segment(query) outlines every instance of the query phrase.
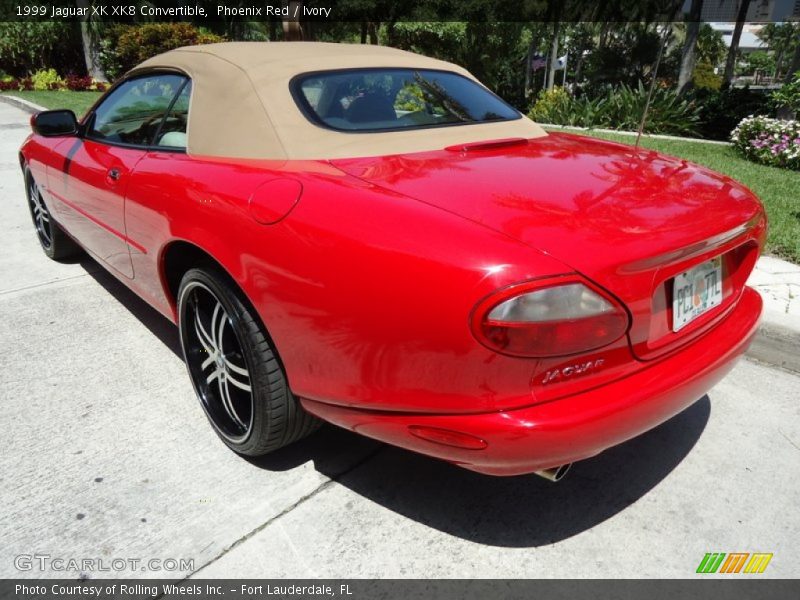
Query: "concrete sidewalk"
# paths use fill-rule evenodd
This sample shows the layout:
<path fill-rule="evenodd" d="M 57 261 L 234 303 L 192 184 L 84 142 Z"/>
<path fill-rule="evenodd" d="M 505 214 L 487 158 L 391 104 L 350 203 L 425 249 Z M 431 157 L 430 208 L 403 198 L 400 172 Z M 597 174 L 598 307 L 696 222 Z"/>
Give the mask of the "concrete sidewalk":
<path fill-rule="evenodd" d="M 776 327 L 784 327 L 800 333 L 800 266 L 781 259 L 763 255 L 758 261 L 755 269 L 748 280 L 748 284 L 760 292 L 764 301 L 765 312 L 763 322 Z"/>

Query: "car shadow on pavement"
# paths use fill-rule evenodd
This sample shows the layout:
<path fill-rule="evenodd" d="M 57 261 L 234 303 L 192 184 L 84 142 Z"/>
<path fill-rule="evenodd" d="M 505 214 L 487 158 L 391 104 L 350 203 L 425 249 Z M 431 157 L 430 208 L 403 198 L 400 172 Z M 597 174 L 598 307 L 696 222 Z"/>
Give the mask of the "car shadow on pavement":
<path fill-rule="evenodd" d="M 707 395 L 692 406 L 651 431 L 575 465 L 563 480 L 554 484 L 534 475 L 502 478 L 481 475 L 417 454 L 367 440 L 353 433 L 327 426 L 310 438 L 250 463 L 269 470 L 285 470 L 312 460 L 317 470 L 365 498 L 387 509 L 442 532 L 478 543 L 504 547 L 535 547 L 559 542 L 585 531 L 618 514 L 641 498 L 668 476 L 690 452 L 700 437 L 709 419 L 711 406 Z M 332 458 L 348 445 L 354 446 L 362 456 L 360 461 L 343 462 Z"/>
<path fill-rule="evenodd" d="M 583 532 L 618 514 L 641 498 L 668 476 L 690 452 L 700 437 L 709 419 L 711 406 L 707 395 L 692 406 L 651 431 L 575 465 L 562 481 L 554 484 L 534 475 L 503 478 L 480 475 L 437 460 L 379 443 L 351 432 L 327 425 L 310 437 L 281 450 L 256 459 L 245 459 L 255 467 L 272 471 L 286 471 L 312 461 L 317 471 L 374 503 L 431 528 L 478 543 L 504 547 L 533 547 L 555 543 Z M 90 259 L 84 258 L 80 262 L 86 272 L 128 310 L 154 335 L 177 356 L 181 357 L 177 328 L 173 324 Z"/>
<path fill-rule="evenodd" d="M 178 329 L 174 324 L 114 277 L 90 257 L 83 255 L 78 261 L 83 269 L 102 287 L 147 328 L 158 339 L 179 358 L 183 360 L 182 352 L 180 346 Z"/>

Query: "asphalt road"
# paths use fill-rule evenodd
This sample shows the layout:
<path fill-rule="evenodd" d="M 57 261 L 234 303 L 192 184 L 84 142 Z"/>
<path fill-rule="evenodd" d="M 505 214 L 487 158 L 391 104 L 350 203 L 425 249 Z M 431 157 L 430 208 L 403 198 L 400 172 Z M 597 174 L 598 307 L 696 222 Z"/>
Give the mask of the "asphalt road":
<path fill-rule="evenodd" d="M 108 576 L 233 577 L 692 577 L 705 552 L 770 552 L 775 554 L 763 577 L 792 577 L 800 574 L 800 476 L 800 377 L 747 360 L 697 404 L 653 431 L 575 466 L 565 480 L 555 485 L 533 476 L 499 479 L 474 474 L 329 427 L 307 440 L 256 462 L 232 455 L 215 436 L 195 400 L 178 351 L 176 329 L 90 260 L 64 265 L 51 262 L 39 250 L 27 212 L 16 153 L 27 132 L 27 114 L 0 103 L 0 397 L 0 533 L 0 577 Z M 97 572 L 98 563 L 74 570 L 39 569 L 34 554 L 63 559 L 101 559 L 106 568 L 126 562 L 123 571 Z M 131 567 L 127 559 L 192 560 L 194 567 L 152 572 Z"/>

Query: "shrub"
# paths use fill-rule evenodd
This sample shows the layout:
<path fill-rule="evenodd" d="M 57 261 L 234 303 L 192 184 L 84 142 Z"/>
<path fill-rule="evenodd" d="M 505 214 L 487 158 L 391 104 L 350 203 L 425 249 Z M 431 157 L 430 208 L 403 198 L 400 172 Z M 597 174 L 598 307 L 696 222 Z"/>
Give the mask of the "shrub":
<path fill-rule="evenodd" d="M 63 72 L 73 70 L 82 71 L 85 67 L 83 60 L 79 26 L 75 23 L 70 23 L 59 21 L 22 21 L 18 22 L 2 21 L 0 25 L 0 63 L 9 74 L 19 77 L 43 68 L 54 68 Z"/>
<path fill-rule="evenodd" d="M 576 98 L 570 95 L 564 88 L 554 87 L 551 91 L 543 90 L 539 95 L 529 114 L 532 119 L 540 122 L 574 126 L 597 127 L 610 126 L 608 114 L 604 112 L 607 99 L 603 98 L 591 99 L 585 96 Z"/>
<path fill-rule="evenodd" d="M 98 91 L 102 92 L 108 90 L 109 84 L 97 81 L 87 76 L 68 75 L 65 79 L 60 78 L 53 69 L 43 71 L 39 71 L 32 76 L 18 79 L 0 79 L 0 91 L 18 91 L 43 90 Z"/>
<path fill-rule="evenodd" d="M 743 119 L 731 134 L 731 139 L 735 148 L 747 158 L 753 161 L 772 166 L 796 170 L 800 170 L 800 121 L 786 121 L 757 116 L 753 116 Z"/>
<path fill-rule="evenodd" d="M 634 130 L 638 129 L 647 99 L 648 91 L 642 83 L 635 87 L 624 85 L 606 91 L 605 95 L 593 99 L 586 97 L 574 98 L 565 90 L 558 88 L 540 93 L 529 114 L 532 119 L 547 123 L 593 127 L 607 127 L 624 130 Z M 666 133 L 682 135 L 691 135 L 696 133 L 698 122 L 698 109 L 694 103 L 679 96 L 672 90 L 656 88 L 653 95 L 648 114 L 645 131 L 651 133 Z"/>
<path fill-rule="evenodd" d="M 644 131 L 648 133 L 684 135 L 696 135 L 699 118 L 699 110 L 693 102 L 677 94 L 674 90 L 656 86 L 652 97 Z M 640 80 L 638 87 L 624 85 L 609 93 L 607 105 L 608 117 L 614 128 L 625 130 L 634 130 L 638 129 L 647 101 L 648 91 Z"/>
<path fill-rule="evenodd" d="M 722 84 L 722 77 L 716 74 L 712 65 L 707 62 L 702 62 L 697 64 L 693 73 L 692 77 L 695 88 L 698 89 L 719 90 Z"/>
<path fill-rule="evenodd" d="M 728 140 L 731 132 L 741 120 L 749 115 L 764 114 L 767 110 L 765 95 L 747 88 L 730 88 L 716 91 L 705 89 L 697 89 L 692 92 L 691 97 L 699 110 L 699 116 L 698 133 L 702 138 L 715 140 Z"/>
<path fill-rule="evenodd" d="M 773 107 L 777 109 L 783 107 L 796 112 L 800 112 L 800 71 L 798 71 L 790 82 L 786 83 L 779 89 L 773 92 L 770 97 L 770 102 Z"/>
<path fill-rule="evenodd" d="M 563 87 L 555 87 L 551 90 L 542 90 L 538 95 L 536 101 L 528 113 L 531 119 L 545 123 L 549 123 L 565 125 L 569 124 L 575 112 L 576 101 Z"/>
<path fill-rule="evenodd" d="M 29 76 L 24 78 L 17 78 L 0 81 L 0 91 L 30 91 L 34 89 L 34 85 L 32 80 Z"/>
<path fill-rule="evenodd" d="M 31 77 L 33 85 L 33 89 L 38 91 L 60 89 L 63 85 L 64 81 L 58 74 L 55 69 L 49 68 L 51 69 L 43 69 L 35 72 Z"/>
<path fill-rule="evenodd" d="M 93 89 L 94 82 L 90 76 L 78 76 L 73 74 L 67 76 L 64 81 L 64 86 L 71 91 L 87 91 Z"/>
<path fill-rule="evenodd" d="M 221 42 L 224 38 L 212 33 L 205 32 L 188 23 L 177 22 L 173 23 L 149 23 L 138 25 L 114 25 L 106 31 L 101 47 L 100 60 L 104 72 L 113 80 L 146 59 L 156 55 L 178 47 Z"/>

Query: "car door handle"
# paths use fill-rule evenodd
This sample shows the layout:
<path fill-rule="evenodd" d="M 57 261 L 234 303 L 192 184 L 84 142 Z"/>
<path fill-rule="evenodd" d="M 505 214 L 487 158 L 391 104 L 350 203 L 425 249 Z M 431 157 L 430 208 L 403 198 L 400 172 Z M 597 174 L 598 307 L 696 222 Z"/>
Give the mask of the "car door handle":
<path fill-rule="evenodd" d="M 116 168 L 111 168 L 107 173 L 108 178 L 114 181 L 120 180 L 119 179 L 121 175 L 121 174 L 120 170 Z"/>

